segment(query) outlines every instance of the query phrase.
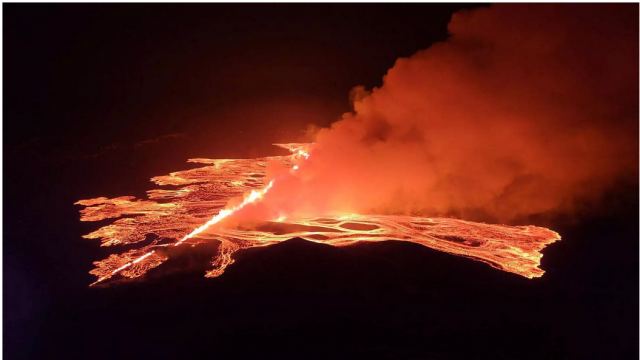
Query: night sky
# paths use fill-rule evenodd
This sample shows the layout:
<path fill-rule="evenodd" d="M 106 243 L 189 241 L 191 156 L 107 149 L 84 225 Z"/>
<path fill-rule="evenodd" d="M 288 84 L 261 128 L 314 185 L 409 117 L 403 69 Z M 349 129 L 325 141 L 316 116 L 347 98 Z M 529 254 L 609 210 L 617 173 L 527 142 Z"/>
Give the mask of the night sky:
<path fill-rule="evenodd" d="M 89 288 L 91 263 L 107 255 L 95 241 L 80 238 L 97 226 L 80 222 L 75 201 L 98 196 L 144 195 L 150 177 L 185 168 L 187 157 L 253 157 L 280 153 L 270 144 L 304 140 L 308 125 L 327 126 L 350 108 L 349 91 L 355 86 L 375 87 L 395 61 L 447 38 L 447 25 L 452 13 L 468 6 L 461 4 L 340 5 L 109 4 L 105 5 L 4 4 L 3 203 L 4 356 L 8 359 L 55 358 L 278 358 L 341 358 L 448 359 L 452 358 L 545 359 L 636 358 L 638 349 L 638 186 L 624 183 L 604 196 L 600 208 L 577 217 L 548 219 L 537 225 L 553 227 L 564 239 L 544 250 L 542 266 L 547 272 L 542 279 L 529 280 L 474 262 L 410 244 L 395 242 L 336 249 L 295 239 L 269 248 L 244 251 L 224 276 L 213 281 L 201 278 L 209 258 L 174 260 L 191 262 L 189 271 L 102 289 Z"/>

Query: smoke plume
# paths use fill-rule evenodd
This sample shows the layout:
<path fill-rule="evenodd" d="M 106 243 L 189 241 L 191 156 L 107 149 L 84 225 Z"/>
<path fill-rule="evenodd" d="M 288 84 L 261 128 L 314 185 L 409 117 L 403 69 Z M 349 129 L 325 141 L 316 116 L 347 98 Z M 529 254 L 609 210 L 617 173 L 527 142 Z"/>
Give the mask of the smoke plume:
<path fill-rule="evenodd" d="M 352 212 L 451 215 L 507 221 L 531 215 L 572 211 L 576 203 L 595 199 L 620 179 L 637 177 L 638 71 L 638 7 L 634 5 L 498 5 L 454 14 L 449 24 L 450 39 L 397 61 L 384 77 L 382 85 L 369 91 L 359 86 L 352 91 L 353 109 L 330 127 L 317 131 L 312 155 L 295 174 L 283 175 L 289 169 L 269 168 L 271 176 L 279 179 L 262 206 L 272 212 L 307 214 Z"/>

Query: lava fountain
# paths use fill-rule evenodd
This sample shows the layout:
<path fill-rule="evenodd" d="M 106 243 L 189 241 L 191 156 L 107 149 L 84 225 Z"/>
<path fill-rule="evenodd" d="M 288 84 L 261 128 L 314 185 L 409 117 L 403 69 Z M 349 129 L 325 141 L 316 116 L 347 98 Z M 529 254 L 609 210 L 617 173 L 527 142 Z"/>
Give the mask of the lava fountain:
<path fill-rule="evenodd" d="M 541 277 L 545 272 L 540 268 L 541 250 L 561 237 L 555 231 L 535 226 L 512 226 L 487 224 L 448 218 L 436 218 L 399 215 L 347 214 L 332 216 L 289 218 L 282 215 L 248 228 L 224 223 L 245 207 L 260 202 L 279 179 L 265 180 L 267 163 L 276 162 L 289 167 L 292 174 L 300 170 L 300 164 L 310 156 L 310 146 L 306 144 L 277 144 L 289 150 L 291 155 L 246 159 L 189 159 L 188 162 L 206 165 L 152 178 L 152 182 L 164 188 L 148 190 L 146 200 L 128 196 L 113 198 L 100 197 L 79 201 L 75 204 L 83 206 L 80 221 L 96 221 L 114 219 L 111 223 L 87 234 L 84 238 L 101 240 L 101 247 L 129 248 L 94 263 L 95 268 L 89 272 L 98 278 L 92 285 L 119 278 L 139 278 L 171 257 L 168 248 L 219 241 L 217 253 L 211 261 L 211 269 L 206 272 L 205 277 L 219 277 L 232 262 L 234 253 L 243 249 L 270 245 L 296 237 L 333 246 L 346 246 L 361 242 L 396 240 L 416 243 L 430 248 L 484 262 L 497 269 L 530 278 Z"/>

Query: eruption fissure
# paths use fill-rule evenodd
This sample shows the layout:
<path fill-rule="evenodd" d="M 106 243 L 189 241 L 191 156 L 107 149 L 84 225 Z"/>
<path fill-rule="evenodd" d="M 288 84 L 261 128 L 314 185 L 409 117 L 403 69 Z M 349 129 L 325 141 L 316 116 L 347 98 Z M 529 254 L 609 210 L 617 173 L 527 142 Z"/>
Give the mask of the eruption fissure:
<path fill-rule="evenodd" d="M 225 208 L 221 210 L 207 221 L 190 232 L 174 243 L 173 246 L 178 246 L 191 239 L 208 230 L 209 228 L 227 218 L 248 205 L 260 200 L 273 186 L 275 180 L 271 180 L 262 188 L 257 190 L 253 189 L 239 204 Z M 109 273 L 99 277 L 92 285 L 97 284 L 106 280 L 126 269 L 143 261 L 155 253 L 155 250 L 151 250 L 113 270 Z M 151 180 L 161 184 L 191 184 L 201 182 L 205 182 L 206 177 L 199 181 L 197 177 L 191 179 L 180 177 L 180 173 L 172 173 L 168 176 L 173 180 L 167 181 L 166 177 L 156 177 Z M 112 210 L 111 207 L 99 206 L 108 198 L 98 198 L 79 201 L 76 204 L 88 206 L 97 206 L 99 210 L 103 210 L 103 217 L 98 216 L 94 219 L 101 219 L 109 217 L 105 208 Z M 308 159 L 310 154 L 302 148 L 299 144 L 277 144 L 277 146 L 288 148 L 295 153 L 293 157 Z M 211 163 L 215 169 L 220 169 L 228 160 L 191 159 L 190 162 Z M 224 261 L 225 256 L 221 254 L 220 259 L 214 260 L 214 264 L 219 262 L 219 267 L 225 264 L 224 267 L 231 262 L 230 256 Z M 231 186 L 239 187 L 250 181 L 233 180 L 228 182 Z M 194 169 L 182 172 L 182 175 L 189 174 L 196 174 L 201 175 L 200 169 Z M 182 189 L 174 191 L 175 197 L 180 197 L 180 194 L 188 193 L 190 189 Z M 248 173 L 248 178 L 257 177 L 261 178 L 265 175 L 257 173 Z M 147 207 L 151 208 L 156 205 L 160 207 L 165 206 L 171 206 L 172 204 L 155 204 L 148 203 Z M 162 189 L 150 190 L 150 194 L 157 194 L 162 193 Z M 83 220 L 88 221 L 92 218 L 85 209 L 87 215 L 83 215 Z M 292 170 L 297 171 L 300 167 L 294 163 Z M 121 205 L 126 207 L 130 205 L 125 202 Z M 133 197 L 122 197 L 129 200 Z M 172 197 L 166 194 L 162 197 Z M 130 212 L 130 214 L 140 214 L 135 212 Z M 120 204 L 116 199 L 115 203 Z M 155 246 L 165 246 L 159 244 Z"/>
<path fill-rule="evenodd" d="M 212 217 L 209 221 L 198 227 L 178 241 L 173 246 L 177 246 L 207 230 L 207 229 L 216 224 L 252 203 L 260 199 L 270 190 L 273 185 L 273 179 L 265 187 L 259 190 L 252 190 L 248 196 L 239 204 L 230 208 L 221 210 L 218 214 Z"/>
<path fill-rule="evenodd" d="M 137 243 L 151 233 L 158 238 L 140 249 L 111 256 L 95 263 L 96 268 L 90 272 L 99 277 L 92 285 L 100 283 L 117 275 L 127 278 L 139 277 L 163 263 L 170 256 L 170 251 L 157 251 L 188 243 L 194 245 L 219 240 L 218 254 L 211 260 L 212 268 L 204 276 L 213 277 L 220 276 L 233 261 L 233 254 L 240 249 L 270 245 L 296 237 L 333 246 L 346 246 L 361 242 L 373 242 L 391 240 L 408 241 L 434 249 L 482 261 L 498 269 L 531 278 L 540 276 L 544 273 L 539 267 L 542 248 L 560 238 L 557 233 L 541 227 L 492 225 L 454 219 L 418 217 L 394 215 L 370 215 L 350 214 L 316 217 L 299 217 L 282 214 L 276 218 L 248 228 L 233 225 L 225 226 L 222 221 L 261 201 L 277 183 L 276 179 L 267 180 L 265 162 L 275 162 L 289 167 L 291 176 L 296 176 L 300 168 L 300 162 L 309 158 L 308 146 L 303 144 L 278 144 L 292 151 L 291 155 L 255 159 L 219 160 L 198 159 L 192 162 L 204 163 L 209 166 L 171 173 L 171 184 L 179 183 L 181 187 L 170 191 L 150 190 L 150 197 L 170 201 L 162 214 L 154 211 L 160 204 L 153 201 L 137 201 L 131 197 L 108 199 L 104 197 L 79 201 L 78 204 L 86 206 L 81 212 L 81 221 L 94 221 L 121 216 L 126 216 L 84 237 L 102 239 L 103 247 Z M 221 206 L 222 202 L 204 201 L 209 198 L 233 198 L 242 192 L 246 194 L 237 205 Z M 267 183 L 245 181 L 247 177 L 257 177 Z M 153 181 L 167 184 L 166 177 L 155 177 Z M 216 213 L 205 221 L 199 220 L 207 213 Z M 174 238 L 173 244 L 159 241 Z"/>
<path fill-rule="evenodd" d="M 108 247 L 130 245 L 136 248 L 97 261 L 91 273 L 103 281 L 117 275 L 128 278 L 140 277 L 175 254 L 178 245 L 219 241 L 218 253 L 207 276 L 219 276 L 233 261 L 233 254 L 241 249 L 272 244 L 296 237 L 341 247 L 363 241 L 401 240 L 482 261 L 502 270 L 530 278 L 541 276 L 540 260 L 543 247 L 561 238 L 556 232 L 541 227 L 495 225 L 445 218 L 451 213 L 464 218 L 507 223 L 542 215 L 571 215 L 579 204 L 595 204 L 613 186 L 637 181 L 638 41 L 636 12 L 614 5 L 498 5 L 455 13 L 448 26 L 449 39 L 397 61 L 384 77 L 382 85 L 369 91 L 359 87 L 353 90 L 353 109 L 331 125 L 314 133 L 312 150 L 307 144 L 279 144 L 290 151 L 290 155 L 245 159 L 189 159 L 202 166 L 151 178 L 155 184 L 174 188 L 149 190 L 147 199 L 101 197 L 80 201 L 82 221 L 114 220 L 86 236 Z M 435 217 L 409 216 L 405 214 L 431 214 Z"/>

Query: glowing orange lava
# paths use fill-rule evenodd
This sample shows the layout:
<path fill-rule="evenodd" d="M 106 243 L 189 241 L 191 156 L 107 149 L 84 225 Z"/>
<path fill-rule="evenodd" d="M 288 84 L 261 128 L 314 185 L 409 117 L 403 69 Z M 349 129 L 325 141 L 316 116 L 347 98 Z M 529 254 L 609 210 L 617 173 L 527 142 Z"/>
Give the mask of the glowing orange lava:
<path fill-rule="evenodd" d="M 291 155 L 249 159 L 192 159 L 188 161 L 207 165 L 150 179 L 157 184 L 175 188 L 148 190 L 148 200 L 139 200 L 129 196 L 110 199 L 103 197 L 78 201 L 85 208 L 81 210 L 81 221 L 97 221 L 107 219 L 116 219 L 111 223 L 83 237 L 91 239 L 101 239 L 102 246 L 140 245 L 135 249 L 115 254 L 94 263 L 95 267 L 90 273 L 98 277 L 94 284 L 116 277 L 135 278 L 162 264 L 170 255 L 166 248 L 215 241 L 220 241 L 216 256 L 211 261 L 212 268 L 204 275 L 208 277 L 220 276 L 233 261 L 233 254 L 240 249 L 270 245 L 296 237 L 336 246 L 345 246 L 360 242 L 396 240 L 412 242 L 441 251 L 482 261 L 498 269 L 530 278 L 542 276 L 544 271 L 539 268 L 542 248 L 561 238 L 556 232 L 542 227 L 494 225 L 447 218 L 435 218 L 389 215 L 371 215 L 349 214 L 343 216 L 288 219 L 283 216 L 251 229 L 226 226 L 214 226 L 250 204 L 259 201 L 274 185 L 274 179 L 265 184 L 265 165 L 271 161 L 281 162 L 293 172 L 299 171 L 299 163 L 310 157 L 307 144 L 277 144 L 291 151 Z M 236 205 L 230 205 L 229 199 L 242 198 Z"/>

